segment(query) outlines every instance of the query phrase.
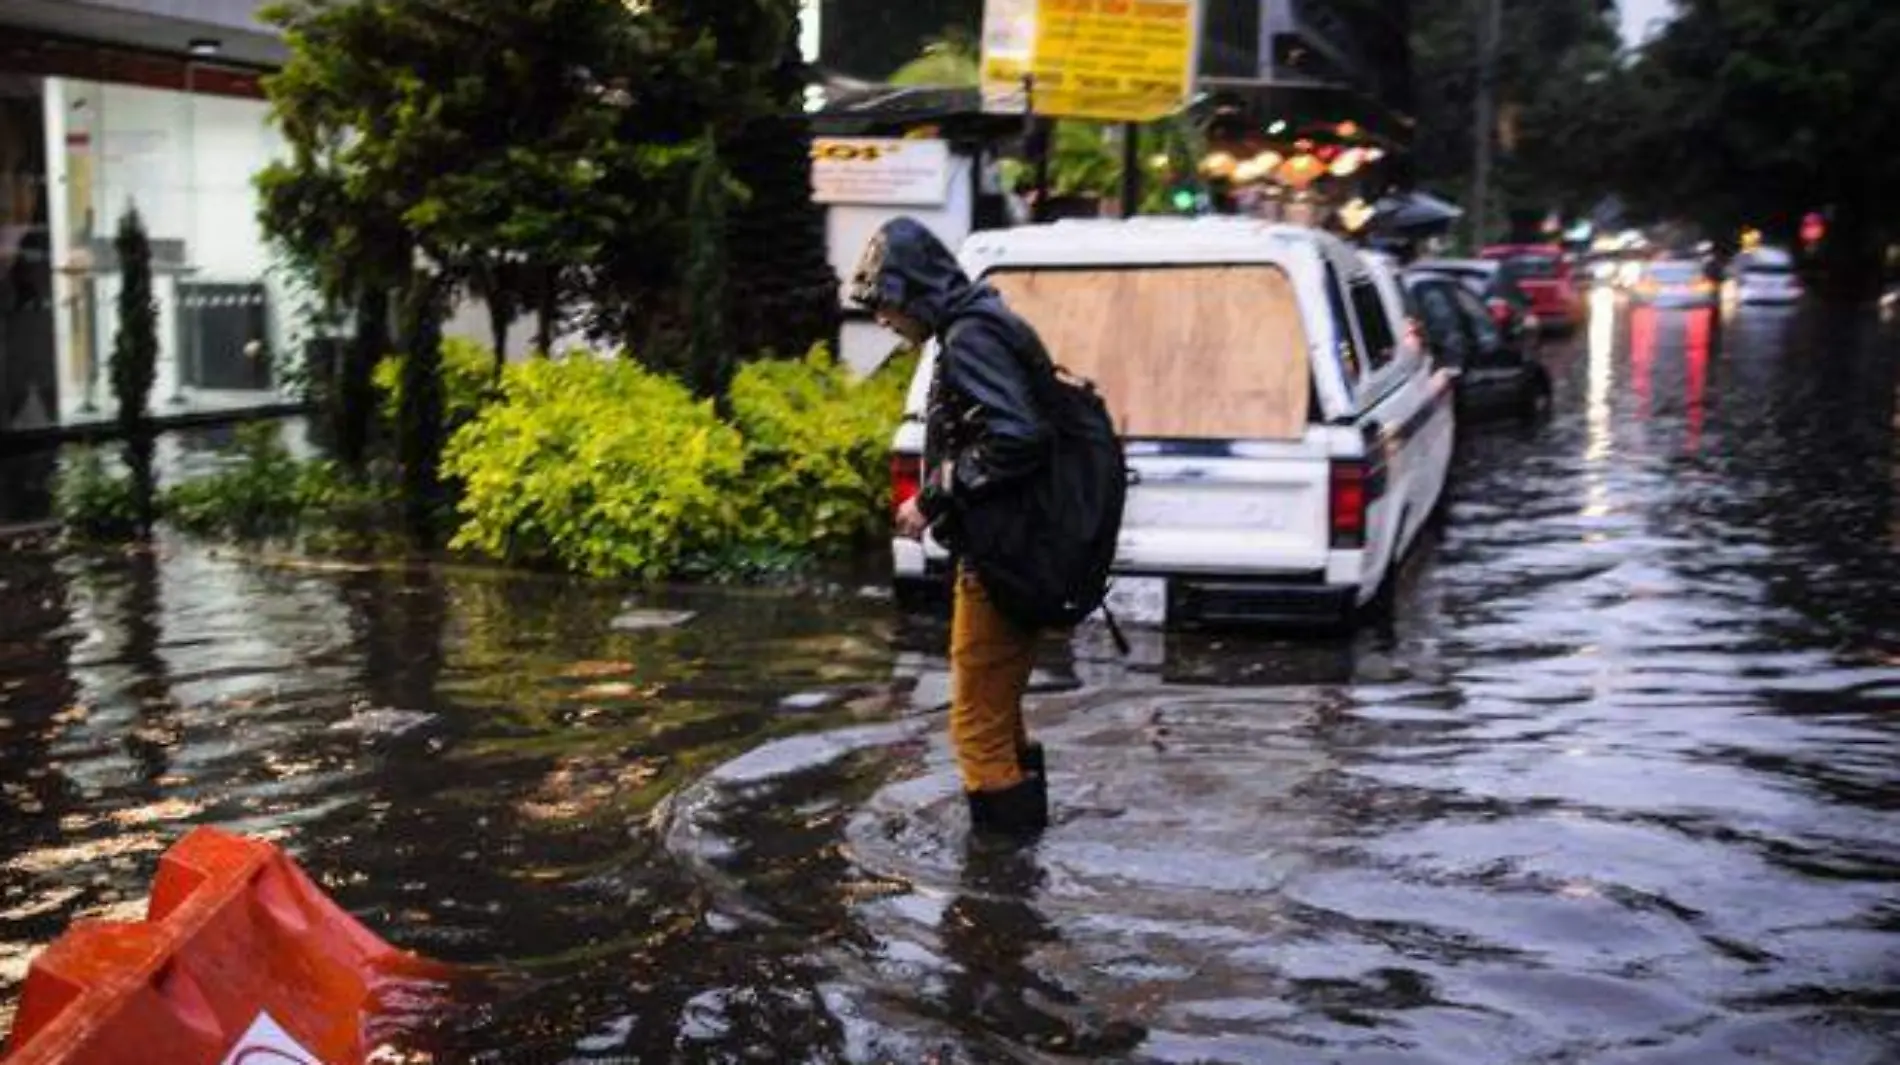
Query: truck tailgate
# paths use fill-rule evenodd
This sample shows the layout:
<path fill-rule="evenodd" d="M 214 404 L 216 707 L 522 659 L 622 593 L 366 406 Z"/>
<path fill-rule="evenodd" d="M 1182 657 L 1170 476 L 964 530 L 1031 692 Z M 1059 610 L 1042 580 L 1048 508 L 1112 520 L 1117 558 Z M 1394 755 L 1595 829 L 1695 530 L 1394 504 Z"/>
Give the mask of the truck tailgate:
<path fill-rule="evenodd" d="M 1134 474 L 1125 510 L 1116 568 L 1127 573 L 1207 573 L 1240 574 L 1305 573 L 1325 569 L 1329 544 L 1329 465 L 1323 449 L 1300 443 L 1242 445 L 1226 455 L 1186 456 L 1144 453 L 1140 443 L 1131 441 L 1129 462 Z"/>

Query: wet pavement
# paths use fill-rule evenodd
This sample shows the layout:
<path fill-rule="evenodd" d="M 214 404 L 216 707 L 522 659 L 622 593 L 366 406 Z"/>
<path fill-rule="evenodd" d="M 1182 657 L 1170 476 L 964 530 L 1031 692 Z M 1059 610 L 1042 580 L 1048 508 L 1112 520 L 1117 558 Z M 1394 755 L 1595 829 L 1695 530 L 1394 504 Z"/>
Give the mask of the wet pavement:
<path fill-rule="evenodd" d="M 1125 662 L 1095 633 L 1047 650 L 1030 719 L 1049 745 L 1057 826 L 1028 851 L 968 847 L 938 711 L 946 686 L 936 625 L 901 621 L 856 578 L 794 591 L 688 590 L 648 594 L 545 577 L 446 568 L 315 563 L 163 542 L 155 553 L 59 557 L 29 540 L 0 552 L 0 990 L 9 1010 L 28 957 L 77 915 L 135 915 L 158 853 L 187 824 L 210 822 L 278 838 L 347 906 L 397 942 L 477 969 L 480 979 L 428 1038 L 438 1062 L 1051 1060 L 1522 1063 L 1893 1062 L 1900 1049 L 1900 334 L 1874 320 L 1806 313 L 1623 312 L 1604 302 L 1586 332 L 1547 348 L 1558 408 L 1548 425 L 1479 428 L 1460 449 L 1447 519 L 1406 573 L 1393 626 L 1339 642 L 1149 633 Z"/>

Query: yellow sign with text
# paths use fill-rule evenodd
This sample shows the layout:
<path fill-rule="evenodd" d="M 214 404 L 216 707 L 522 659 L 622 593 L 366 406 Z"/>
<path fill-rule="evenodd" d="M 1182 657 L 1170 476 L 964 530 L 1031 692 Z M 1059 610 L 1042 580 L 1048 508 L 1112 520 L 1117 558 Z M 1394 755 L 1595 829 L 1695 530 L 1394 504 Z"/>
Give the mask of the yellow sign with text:
<path fill-rule="evenodd" d="M 1022 110 L 1026 83 L 1032 90 L 1031 104 L 1037 114 L 1116 121 L 1151 121 L 1179 111 L 1193 92 L 1199 0 L 1033 0 L 1033 17 L 1028 10 L 1031 0 L 991 0 L 986 35 L 982 70 L 986 102 L 994 110 Z M 1010 25 L 1001 24 L 1005 11 Z"/>

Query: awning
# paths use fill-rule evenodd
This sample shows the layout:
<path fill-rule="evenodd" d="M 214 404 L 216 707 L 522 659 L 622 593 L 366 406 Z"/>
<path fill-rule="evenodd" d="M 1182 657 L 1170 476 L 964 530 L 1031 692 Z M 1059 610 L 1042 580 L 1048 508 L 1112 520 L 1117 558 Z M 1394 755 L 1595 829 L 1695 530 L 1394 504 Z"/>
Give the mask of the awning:
<path fill-rule="evenodd" d="M 983 112 L 980 91 L 973 87 L 898 86 L 829 76 L 815 86 L 822 95 L 822 106 L 809 115 L 814 132 L 836 136 L 899 136 L 918 126 L 938 126 L 945 138 L 990 141 L 1019 135 L 1024 127 L 1022 117 Z"/>
<path fill-rule="evenodd" d="M 215 45 L 215 53 L 196 53 L 208 60 L 259 67 L 274 67 L 282 63 L 288 53 L 276 30 L 256 20 L 257 4 L 249 0 L 5 0 L 0 5 L 0 24 L 70 39 L 96 42 L 175 56 L 194 55 L 194 42 L 202 49 Z"/>

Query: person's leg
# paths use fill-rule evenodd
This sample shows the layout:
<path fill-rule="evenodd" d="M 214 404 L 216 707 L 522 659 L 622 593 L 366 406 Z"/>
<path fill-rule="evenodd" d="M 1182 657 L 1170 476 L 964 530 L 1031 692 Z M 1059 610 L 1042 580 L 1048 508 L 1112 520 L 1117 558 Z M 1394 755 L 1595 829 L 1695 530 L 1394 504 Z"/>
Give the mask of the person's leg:
<path fill-rule="evenodd" d="M 972 815 L 980 820 L 995 810 L 1018 814 L 1024 802 L 1042 808 L 1031 819 L 1037 829 L 1046 815 L 1045 798 L 1029 803 L 1027 781 L 1021 759 L 1026 741 L 1020 704 L 1034 663 L 1035 635 L 1019 629 L 997 610 L 975 575 L 966 570 L 957 576 L 951 643 L 953 691 L 950 719 L 951 740 L 965 791 L 972 796 Z M 1024 794 L 1005 800 L 1006 792 Z"/>

